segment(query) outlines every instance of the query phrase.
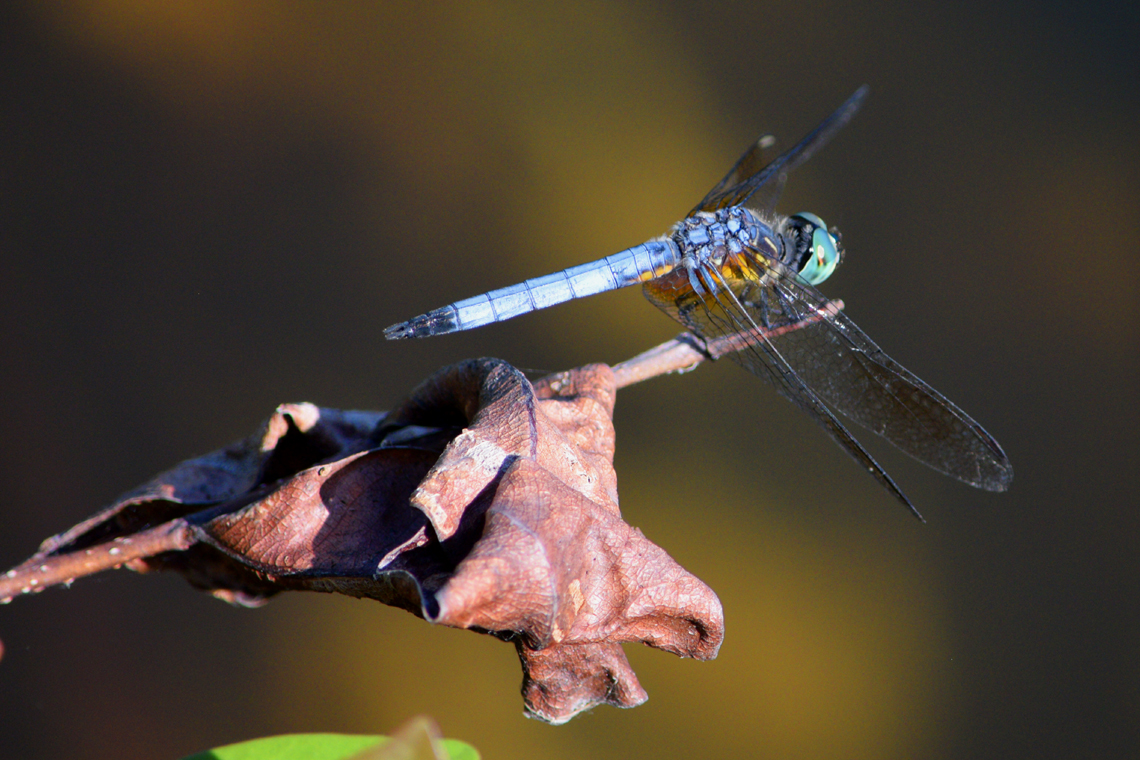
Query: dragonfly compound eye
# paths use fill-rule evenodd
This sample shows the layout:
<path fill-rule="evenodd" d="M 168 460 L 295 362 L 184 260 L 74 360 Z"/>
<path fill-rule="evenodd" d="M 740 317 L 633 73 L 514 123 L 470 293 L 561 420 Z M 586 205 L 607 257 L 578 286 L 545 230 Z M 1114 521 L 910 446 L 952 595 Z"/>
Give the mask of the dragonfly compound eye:
<path fill-rule="evenodd" d="M 796 245 L 798 267 L 801 278 L 811 285 L 816 285 L 827 279 L 835 269 L 840 259 L 838 235 L 829 232 L 826 225 L 821 218 L 814 214 L 805 212 L 796 214 L 789 218 L 789 227 Z"/>

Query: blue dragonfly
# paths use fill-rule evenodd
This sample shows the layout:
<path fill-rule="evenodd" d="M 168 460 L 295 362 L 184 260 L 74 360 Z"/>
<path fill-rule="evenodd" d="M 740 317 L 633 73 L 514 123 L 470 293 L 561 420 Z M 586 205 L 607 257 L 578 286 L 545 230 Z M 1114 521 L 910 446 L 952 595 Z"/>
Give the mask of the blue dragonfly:
<path fill-rule="evenodd" d="M 990 491 L 1006 491 L 1012 479 L 1012 466 L 996 440 L 962 410 L 884 353 L 867 335 L 815 288 L 835 271 L 844 254 L 839 233 L 812 212 L 780 216 L 775 208 L 788 174 L 822 148 L 859 110 L 868 92 L 865 85 L 795 146 L 771 159 L 773 139 L 766 134 L 749 148 L 716 186 L 666 235 L 598 260 L 450 304 L 384 330 L 387 339 L 417 338 L 475 328 L 574 299 L 640 283 L 651 302 L 706 343 L 737 335 L 752 336 L 728 355 L 735 363 L 767 381 L 819 424 L 846 451 L 921 521 L 921 515 L 890 477 L 837 418 L 833 409 L 882 437 L 924 464 L 970 485 Z"/>

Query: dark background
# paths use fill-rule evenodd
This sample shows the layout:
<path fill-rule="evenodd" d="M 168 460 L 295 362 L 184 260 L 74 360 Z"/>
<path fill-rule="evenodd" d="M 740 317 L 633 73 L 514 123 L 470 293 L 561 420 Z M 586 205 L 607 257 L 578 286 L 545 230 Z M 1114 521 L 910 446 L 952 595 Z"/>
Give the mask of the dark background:
<path fill-rule="evenodd" d="M 383 327 L 448 302 L 612 253 L 666 231 L 762 130 L 790 145 L 865 82 L 873 89 L 863 113 L 790 181 L 782 211 L 812 210 L 842 228 L 849 258 L 824 288 L 888 352 L 980 420 L 1005 446 L 1017 473 L 1009 494 L 975 492 L 867 440 L 930 523 L 921 527 L 799 412 L 728 362 L 624 390 L 617 399 L 618 468 L 624 516 L 720 594 L 728 632 L 718 660 L 700 664 L 641 647 L 627 648 L 651 700 L 632 712 L 602 708 L 557 729 L 522 718 L 517 660 L 510 646 L 372 603 L 314 594 L 289 594 L 256 611 L 229 608 L 173 577 L 110 573 L 0 609 L 0 754 L 6 758 L 168 758 L 262 734 L 316 730 L 384 732 L 422 711 L 489 757 L 1125 758 L 1140 752 L 1137 423 L 1140 72 L 1137 4 L 1010 2 L 541 3 L 361 4 L 90 2 L 4 4 L 0 14 L 0 362 L 3 410 L 0 566 L 22 562 L 44 537 L 66 528 L 158 471 L 247 434 L 282 401 L 387 409 L 431 371 L 462 358 L 491 354 L 536 371 L 623 360 L 679 331 L 631 288 L 473 332 L 420 342 L 386 343 Z"/>

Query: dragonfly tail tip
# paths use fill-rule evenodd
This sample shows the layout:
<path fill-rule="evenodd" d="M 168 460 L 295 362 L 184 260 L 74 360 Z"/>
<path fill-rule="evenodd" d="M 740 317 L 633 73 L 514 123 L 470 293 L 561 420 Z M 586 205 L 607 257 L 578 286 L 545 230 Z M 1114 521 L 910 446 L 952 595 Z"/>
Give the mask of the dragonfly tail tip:
<path fill-rule="evenodd" d="M 383 330 L 384 336 L 387 340 L 393 340 L 406 339 L 411 337 L 411 331 L 407 322 L 389 326 Z"/>

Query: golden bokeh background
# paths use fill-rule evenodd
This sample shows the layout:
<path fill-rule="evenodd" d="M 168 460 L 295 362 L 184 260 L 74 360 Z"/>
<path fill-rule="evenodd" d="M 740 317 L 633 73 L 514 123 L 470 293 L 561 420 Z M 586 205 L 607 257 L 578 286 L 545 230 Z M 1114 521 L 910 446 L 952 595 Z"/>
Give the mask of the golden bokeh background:
<path fill-rule="evenodd" d="M 930 521 L 920 527 L 804 417 L 753 378 L 726 363 L 624 390 L 617 399 L 618 471 L 624 516 L 722 596 L 728 633 L 718 660 L 699 664 L 635 645 L 626 648 L 651 700 L 631 712 L 602 707 L 559 728 L 523 719 L 517 659 L 508 645 L 367 602 L 310 594 L 284 595 L 257 612 L 226 607 L 171 577 L 112 573 L 0 609 L 0 756 L 15 758 L 171 758 L 245 738 L 292 731 L 385 732 L 421 712 L 489 757 L 1124 758 L 1140 752 L 1140 571 L 1137 506 L 1140 191 L 1138 13 L 1134 4 L 735 2 L 190 3 L 81 1 L 5 4 L 0 14 L 0 383 L 6 397 L 0 564 L 17 564 L 39 543 L 171 464 L 245 435 L 281 401 L 387 409 L 429 372 L 463 358 L 492 354 L 536 372 L 625 359 L 678 332 L 634 290 L 595 297 L 470 333 L 411 343 L 385 343 L 382 328 L 435 306 L 612 253 L 666 231 L 763 130 L 791 145 L 866 81 L 873 91 L 863 113 L 791 179 L 781 209 L 814 211 L 844 230 L 848 261 L 823 288 L 888 352 L 978 418 L 1004 444 L 1018 474 L 1008 495 L 973 492 L 862 436 Z"/>

